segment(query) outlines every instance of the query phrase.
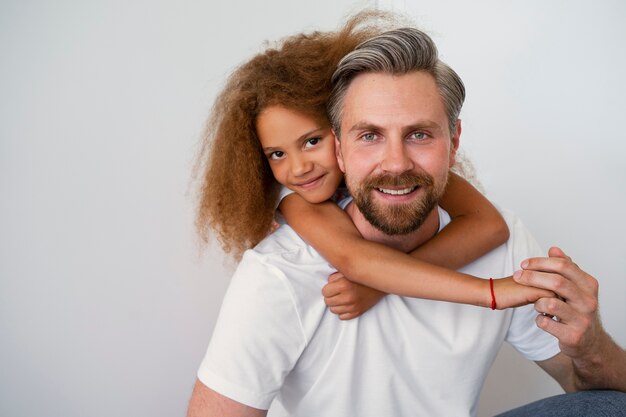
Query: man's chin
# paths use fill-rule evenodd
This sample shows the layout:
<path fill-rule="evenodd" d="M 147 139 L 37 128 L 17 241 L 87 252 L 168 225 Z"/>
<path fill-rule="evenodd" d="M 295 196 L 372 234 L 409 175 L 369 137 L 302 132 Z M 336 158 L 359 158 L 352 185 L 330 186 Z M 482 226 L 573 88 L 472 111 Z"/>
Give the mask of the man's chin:
<path fill-rule="evenodd" d="M 388 235 L 405 235 L 416 231 L 421 227 L 432 210 L 426 212 L 412 205 L 402 205 L 405 207 L 395 207 L 391 209 L 383 210 L 372 210 L 366 209 L 361 211 L 368 222 L 377 229 Z"/>
<path fill-rule="evenodd" d="M 361 199 L 355 198 L 355 203 L 368 222 L 377 229 L 388 235 L 405 235 L 416 231 L 421 227 L 437 205 L 438 199 L 435 193 L 429 192 L 423 188 L 418 191 L 418 195 L 406 201 L 390 201 L 390 199 L 382 199 L 369 193 L 369 198 Z"/>

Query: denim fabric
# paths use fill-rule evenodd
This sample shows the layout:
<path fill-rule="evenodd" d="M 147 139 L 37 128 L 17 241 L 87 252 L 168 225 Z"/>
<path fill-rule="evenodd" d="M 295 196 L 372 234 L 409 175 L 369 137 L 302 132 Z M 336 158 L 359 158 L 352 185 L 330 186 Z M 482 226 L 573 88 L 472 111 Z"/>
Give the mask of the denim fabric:
<path fill-rule="evenodd" d="M 614 391 L 599 391 L 584 391 L 573 393 L 564 394 L 540 400 L 498 415 L 497 417 L 626 417 L 626 393 Z"/>

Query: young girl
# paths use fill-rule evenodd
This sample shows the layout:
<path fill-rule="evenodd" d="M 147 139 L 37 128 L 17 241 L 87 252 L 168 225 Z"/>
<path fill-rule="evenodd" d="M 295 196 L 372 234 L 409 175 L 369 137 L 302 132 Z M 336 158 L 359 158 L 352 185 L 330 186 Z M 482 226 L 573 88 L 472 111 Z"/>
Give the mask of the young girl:
<path fill-rule="evenodd" d="M 330 77 L 339 59 L 362 41 L 382 30 L 371 13 L 357 15 L 339 32 L 302 34 L 286 38 L 277 49 L 269 49 L 253 58 L 235 71 L 216 101 L 207 126 L 204 144 L 198 160 L 203 170 L 197 223 L 201 236 L 208 240 L 212 230 L 216 231 L 224 249 L 238 258 L 244 250 L 255 245 L 271 231 L 280 184 L 295 192 L 281 201 L 279 209 L 290 225 L 340 272 L 332 276 L 324 290 L 325 301 L 341 319 L 357 317 L 374 304 L 386 293 L 487 306 L 504 308 L 526 304 L 551 294 L 546 291 L 518 285 L 510 277 L 492 282 L 452 271 L 470 262 L 508 240 L 508 230 L 497 210 L 476 190 L 460 177 L 452 174 L 441 204 L 451 215 L 452 222 L 432 239 L 409 255 L 361 238 L 346 214 L 330 199 L 343 179 L 336 162 L 333 139 L 325 108 L 330 91 Z"/>

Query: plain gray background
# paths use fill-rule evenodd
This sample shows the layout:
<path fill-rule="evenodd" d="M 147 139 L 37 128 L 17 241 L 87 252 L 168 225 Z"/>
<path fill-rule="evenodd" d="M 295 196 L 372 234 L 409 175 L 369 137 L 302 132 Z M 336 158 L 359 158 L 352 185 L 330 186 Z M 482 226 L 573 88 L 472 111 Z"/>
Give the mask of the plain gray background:
<path fill-rule="evenodd" d="M 205 351 L 232 268 L 217 248 L 199 249 L 193 231 L 193 205 L 188 188 L 193 156 L 209 106 L 230 70 L 264 46 L 262 42 L 307 29 L 335 29 L 346 15 L 377 3 L 350 0 L 239 2 L 195 1 L 5 1 L 0 2 L 0 394 L 0 415 L 17 417 L 152 416 L 183 416 L 198 365 Z M 626 343 L 626 243 L 626 222 L 624 105 L 626 62 L 626 4 L 621 1 L 431 1 L 380 1 L 378 6 L 407 9 L 438 44 L 442 57 L 460 73 L 468 89 L 461 141 L 492 201 L 518 212 L 543 246 L 560 244 L 580 265 L 599 278 L 604 325 L 623 347 Z M 483 394 L 479 415 L 484 416 L 560 390 L 536 367 L 505 348 L 492 371 Z"/>

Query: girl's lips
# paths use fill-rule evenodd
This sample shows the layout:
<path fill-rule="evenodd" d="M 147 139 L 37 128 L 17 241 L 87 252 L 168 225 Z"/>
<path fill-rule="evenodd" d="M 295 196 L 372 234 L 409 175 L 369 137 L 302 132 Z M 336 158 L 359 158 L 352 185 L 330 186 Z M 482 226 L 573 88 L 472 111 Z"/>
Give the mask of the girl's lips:
<path fill-rule="evenodd" d="M 324 177 L 325 176 L 324 174 L 309 180 L 296 184 L 294 184 L 298 187 L 306 189 L 308 188 L 312 188 L 318 185 Z"/>

